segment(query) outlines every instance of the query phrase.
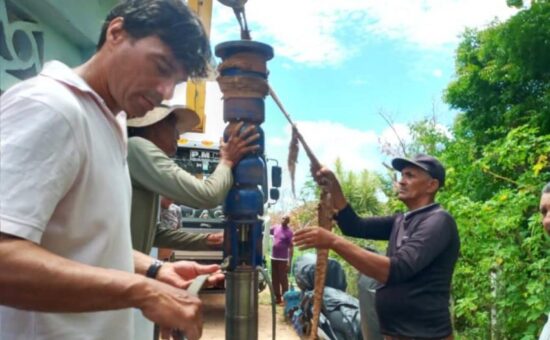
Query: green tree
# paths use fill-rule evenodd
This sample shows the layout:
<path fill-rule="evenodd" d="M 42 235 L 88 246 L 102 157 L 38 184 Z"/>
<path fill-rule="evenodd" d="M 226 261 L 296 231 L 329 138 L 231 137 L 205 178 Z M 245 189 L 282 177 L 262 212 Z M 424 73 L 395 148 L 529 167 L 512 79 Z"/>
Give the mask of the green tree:
<path fill-rule="evenodd" d="M 456 54 L 456 79 L 448 86 L 445 97 L 451 106 L 461 111 L 452 128 L 453 137 L 439 155 L 447 168 L 447 187 L 439 196 L 439 200 L 456 217 L 462 241 L 461 256 L 456 268 L 453 284 L 455 327 L 467 339 L 489 338 L 502 339 L 535 339 L 550 308 L 550 293 L 546 288 L 550 283 L 550 255 L 537 210 L 540 188 L 550 177 L 550 1 L 533 1 L 531 6 L 520 11 L 505 23 L 495 23 L 484 31 L 467 30 Z M 523 7 L 522 1 L 508 1 L 514 6 Z"/>
<path fill-rule="evenodd" d="M 550 283 L 550 256 L 537 209 L 542 184 L 549 180 L 548 159 L 550 152 L 550 135 L 540 136 L 536 128 L 523 126 L 509 132 L 505 138 L 496 140 L 484 147 L 480 158 L 465 165 L 462 158 L 457 158 L 455 144 L 442 154 L 442 158 L 448 169 L 465 168 L 469 174 L 489 174 L 497 184 L 491 196 L 483 200 L 474 200 L 471 193 L 462 190 L 475 190 L 476 187 L 459 185 L 468 178 L 456 171 L 448 171 L 448 188 L 440 194 L 439 200 L 454 216 L 458 224 L 462 242 L 460 259 L 457 265 L 453 282 L 454 311 L 456 328 L 467 338 L 487 338 L 491 336 L 497 339 L 520 338 L 533 339 L 541 327 L 545 314 L 550 308 L 550 293 L 546 288 Z M 467 141 L 457 141 L 462 147 Z M 484 190 L 482 186 L 476 190 Z"/>
<path fill-rule="evenodd" d="M 504 23 L 495 23 L 489 28 L 483 31 L 467 30 L 457 51 L 456 60 L 456 69 L 457 79 L 452 82 L 447 89 L 445 99 L 453 107 L 462 111 L 461 129 L 457 131 L 461 136 L 473 138 L 477 145 L 484 145 L 493 140 L 504 136 L 512 128 L 527 124 L 539 127 L 539 134 L 550 134 L 550 49 L 550 1 L 533 1 L 532 6 L 521 11 Z"/>

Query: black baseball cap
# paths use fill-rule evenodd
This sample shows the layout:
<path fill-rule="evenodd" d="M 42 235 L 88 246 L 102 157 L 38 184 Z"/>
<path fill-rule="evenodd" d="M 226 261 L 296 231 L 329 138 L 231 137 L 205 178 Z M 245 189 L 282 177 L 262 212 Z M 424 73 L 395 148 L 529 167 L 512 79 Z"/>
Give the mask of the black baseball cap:
<path fill-rule="evenodd" d="M 445 181 L 445 169 L 441 163 L 434 157 L 427 155 L 421 154 L 417 154 L 414 158 L 410 159 L 404 158 L 394 158 L 392 161 L 392 167 L 396 170 L 400 171 L 404 168 L 408 166 L 415 166 L 420 168 L 427 172 L 431 177 L 439 181 L 439 186 L 443 188 Z"/>

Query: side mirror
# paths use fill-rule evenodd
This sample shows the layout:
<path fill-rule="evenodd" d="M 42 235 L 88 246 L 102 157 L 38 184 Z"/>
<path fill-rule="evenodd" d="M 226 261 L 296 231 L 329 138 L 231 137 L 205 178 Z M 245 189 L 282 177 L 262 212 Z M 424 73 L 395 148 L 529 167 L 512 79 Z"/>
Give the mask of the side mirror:
<path fill-rule="evenodd" d="M 280 193 L 278 189 L 276 188 L 271 188 L 269 194 L 270 199 L 276 201 L 279 199 L 280 195 Z"/>
<path fill-rule="evenodd" d="M 271 171 L 271 186 L 276 188 L 281 187 L 282 181 L 282 168 L 279 166 L 272 166 Z"/>

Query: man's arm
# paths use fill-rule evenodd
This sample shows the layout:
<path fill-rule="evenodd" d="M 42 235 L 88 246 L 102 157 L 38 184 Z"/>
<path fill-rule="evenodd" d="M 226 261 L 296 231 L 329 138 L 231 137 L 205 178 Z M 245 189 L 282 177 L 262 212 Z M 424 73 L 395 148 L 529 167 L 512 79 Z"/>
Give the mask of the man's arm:
<path fill-rule="evenodd" d="M 232 184 L 231 168 L 246 154 L 259 149 L 258 145 L 248 145 L 259 138 L 259 133 L 254 133 L 255 129 L 253 125 L 241 133 L 239 130 L 242 123 L 231 134 L 227 142 L 222 144 L 220 148 L 220 161 L 214 172 L 205 180 L 198 179 L 182 169 L 159 148 L 151 142 L 142 138 L 130 138 L 128 142 L 128 161 L 131 177 L 141 185 L 151 191 L 167 197 L 191 207 L 199 208 L 213 208 L 222 203 Z"/>
<path fill-rule="evenodd" d="M 148 279 L 141 275 L 115 270 L 90 266 L 69 260 L 54 254 L 29 241 L 0 233 L 0 304 L 16 308 L 46 312 L 60 312 L 67 313 L 100 311 L 135 307 L 140 309 L 144 316 L 166 329 L 183 329 L 190 338 L 196 339 L 200 336 L 202 325 L 201 303 L 199 299 L 190 295 L 184 290 L 176 288 L 156 280 Z"/>
<path fill-rule="evenodd" d="M 176 250 L 211 250 L 210 246 L 207 245 L 207 239 L 209 234 L 200 234 L 188 232 L 180 228 L 174 229 L 158 225 L 156 230 L 154 242 L 154 246 L 168 248 Z"/>
<path fill-rule="evenodd" d="M 145 275 L 147 271 L 147 270 L 150 266 L 156 259 L 139 251 L 133 250 L 134 266 L 134 270 L 136 274 Z"/>
<path fill-rule="evenodd" d="M 190 207 L 213 208 L 221 203 L 232 184 L 231 168 L 226 163 L 220 163 L 214 172 L 204 181 L 196 178 L 182 169 L 151 142 L 143 138 L 135 137 L 128 140 L 128 163 L 132 179 L 141 186 L 151 191 L 185 204 Z"/>
<path fill-rule="evenodd" d="M 128 308 L 137 308 L 154 321 L 169 327 L 177 328 L 178 321 L 160 312 L 162 308 L 166 308 L 183 318 L 189 319 L 189 311 L 200 307 L 200 302 L 190 297 L 183 291 L 144 276 L 111 269 L 90 266 L 58 256 L 27 240 L 17 238 L 4 234 L 0 234 L 0 266 L 2 270 L 0 277 L 0 304 L 22 309 L 50 312 L 62 312 L 66 313 L 99 311 Z M 138 272 L 144 273 L 150 264 L 150 256 L 135 253 Z M 182 304 L 182 298 L 189 306 Z"/>
<path fill-rule="evenodd" d="M 371 217 L 365 218 L 360 218 L 348 203 L 335 217 L 339 227 L 344 235 L 358 238 L 378 240 L 389 240 L 396 216 Z"/>
<path fill-rule="evenodd" d="M 115 309 L 134 307 L 139 308 L 141 301 L 138 293 L 145 290 L 144 278 L 130 273 L 90 266 L 69 260 L 54 254 L 29 241 L 17 238 L 4 234 L 0 234 L 0 266 L 2 270 L 0 276 L 0 303 L 22 309 L 28 309 L 53 312 L 80 312 Z"/>
<path fill-rule="evenodd" d="M 333 208 L 338 212 L 335 217 L 339 227 L 344 235 L 366 239 L 383 240 L 388 240 L 390 236 L 395 216 L 380 217 L 360 218 L 349 204 L 345 196 L 338 180 L 333 172 L 324 166 L 316 172 L 312 174 L 318 184 L 331 193 Z"/>
<path fill-rule="evenodd" d="M 295 243 L 301 249 L 314 248 L 329 248 L 334 250 L 348 262 L 362 273 L 373 278 L 382 283 L 392 284 L 406 281 L 430 264 L 449 244 L 452 233 L 456 231 L 456 225 L 453 219 L 447 213 L 436 213 L 429 219 L 421 223 L 415 232 L 398 251 L 395 255 L 389 257 L 373 253 L 363 249 L 347 240 L 322 228 L 316 227 L 299 230 L 295 235 Z"/>
<path fill-rule="evenodd" d="M 367 251 L 347 240 L 325 229 L 316 227 L 302 229 L 296 232 L 294 239 L 295 245 L 300 247 L 300 249 L 316 248 L 331 249 L 338 253 L 343 259 L 349 263 L 363 274 L 373 278 L 382 283 L 386 283 L 388 279 L 390 270 L 390 258 Z"/>

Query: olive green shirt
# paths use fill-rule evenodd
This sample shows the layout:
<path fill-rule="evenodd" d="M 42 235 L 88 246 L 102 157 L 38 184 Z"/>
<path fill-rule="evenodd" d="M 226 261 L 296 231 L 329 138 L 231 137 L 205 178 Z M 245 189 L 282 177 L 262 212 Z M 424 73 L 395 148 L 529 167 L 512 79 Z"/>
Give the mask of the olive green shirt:
<path fill-rule="evenodd" d="M 180 229 L 157 228 L 161 195 L 188 206 L 195 208 L 213 208 L 221 204 L 232 184 L 232 176 L 230 167 L 220 163 L 213 173 L 204 181 L 196 178 L 181 168 L 160 149 L 153 143 L 146 139 L 139 137 L 130 137 L 128 141 L 128 163 L 132 184 L 131 228 L 133 249 L 149 254 L 153 246 L 169 248 L 179 250 L 190 250 L 209 249 L 206 243 L 207 234 L 192 234 Z"/>

